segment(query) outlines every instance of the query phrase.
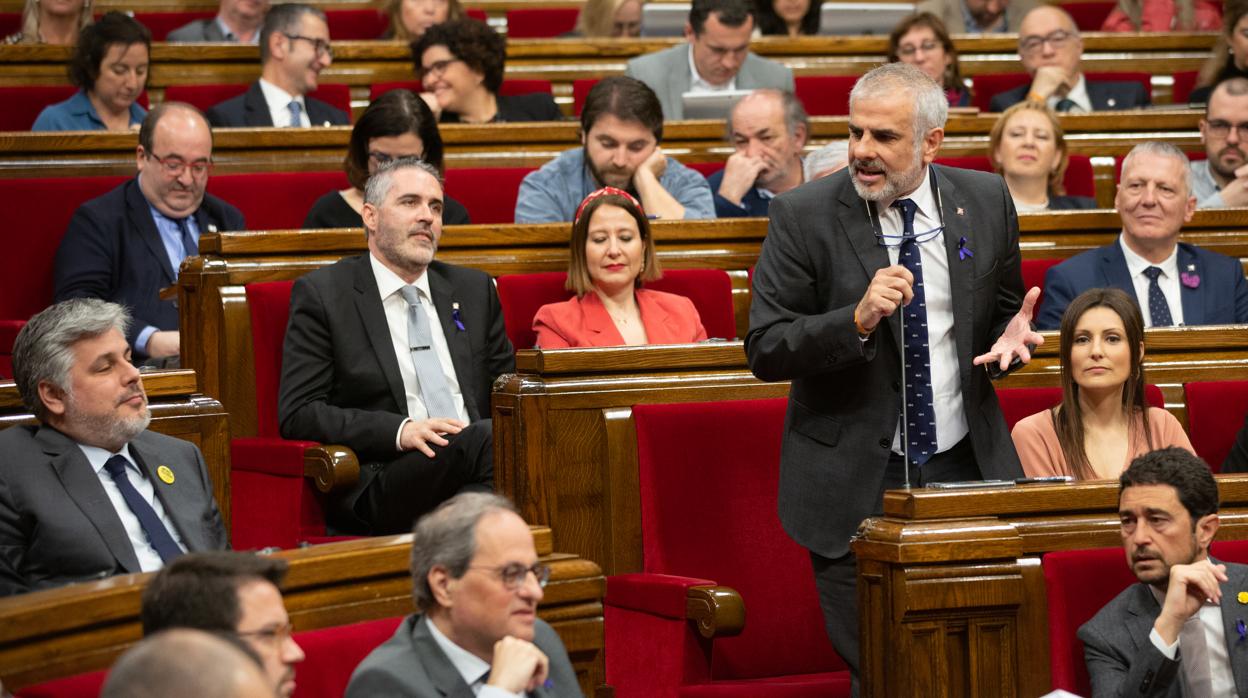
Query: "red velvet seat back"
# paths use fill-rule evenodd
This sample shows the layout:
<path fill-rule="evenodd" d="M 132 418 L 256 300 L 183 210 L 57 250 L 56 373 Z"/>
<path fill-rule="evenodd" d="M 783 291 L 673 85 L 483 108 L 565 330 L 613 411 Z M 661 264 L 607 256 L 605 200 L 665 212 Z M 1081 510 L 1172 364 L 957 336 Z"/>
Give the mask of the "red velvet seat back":
<path fill-rule="evenodd" d="M 1188 103 L 1190 98 L 1191 93 L 1195 88 L 1199 75 L 1199 71 L 1181 71 L 1173 74 L 1172 98 L 1173 104 L 1180 105 Z"/>
<path fill-rule="evenodd" d="M 529 79 L 504 79 L 499 90 L 499 94 L 509 96 L 534 93 L 542 93 L 553 94 L 553 86 L 549 80 Z M 423 86 L 419 80 L 409 80 L 405 81 L 393 81 L 374 83 L 370 86 L 370 102 L 387 92 L 396 89 L 406 89 L 416 93 L 423 92 Z"/>
<path fill-rule="evenodd" d="M 17 32 L 21 29 L 22 17 L 22 12 L 0 12 L 0 36 L 7 36 Z"/>
<path fill-rule="evenodd" d="M 474 224 L 513 223 L 518 190 L 524 176 L 537 168 L 455 168 L 445 170 L 446 193 L 465 206 Z"/>
<path fill-rule="evenodd" d="M 665 271 L 661 279 L 646 283 L 647 288 L 687 297 L 693 302 L 709 338 L 736 339 L 736 324 L 733 306 L 731 280 L 726 271 L 718 269 L 680 269 Z"/>
<path fill-rule="evenodd" d="M 1207 462 L 1214 473 L 1219 472 L 1248 413 L 1248 381 L 1218 381 L 1210 382 L 1187 383 L 1184 387 L 1187 410 L 1190 440 L 1198 455 Z"/>
<path fill-rule="evenodd" d="M 1078 628 L 1089 620 L 1105 605 L 1136 580 L 1127 563 L 1124 550 L 1120 547 L 1052 552 L 1042 558 L 1048 609 L 1051 681 L 1053 690 L 1060 688 L 1081 695 L 1091 695 L 1090 683 L 1084 659 L 1083 645 L 1076 635 Z"/>
<path fill-rule="evenodd" d="M 251 321 L 256 384 L 257 436 L 279 438 L 277 403 L 280 381 L 284 340 L 289 314 L 289 304 L 293 281 L 276 281 L 247 284 L 246 292 Z"/>
<path fill-rule="evenodd" d="M 31 85 L 27 86 L 0 86 L 0 104 L 5 105 L 0 111 L 0 131 L 26 131 L 30 130 L 41 111 L 48 106 L 66 100 L 76 92 L 77 88 L 70 85 Z"/>
<path fill-rule="evenodd" d="M 1035 387 L 1031 388 L 997 388 L 996 392 L 1006 423 L 1007 429 L 1012 430 L 1016 423 L 1027 416 L 1049 409 L 1061 403 L 1062 391 L 1061 387 Z M 1145 387 L 1147 404 L 1152 407 L 1164 407 L 1164 396 L 1158 386 L 1150 384 Z"/>
<path fill-rule="evenodd" d="M 1074 196 L 1083 196 L 1092 198 L 1096 196 L 1093 170 L 1089 156 L 1081 155 L 1070 155 L 1069 164 L 1063 180 L 1063 185 L 1067 194 Z M 977 170 L 991 173 L 995 171 L 988 156 L 948 156 L 934 158 L 937 164 L 958 168 Z"/>
<path fill-rule="evenodd" d="M 814 116 L 830 116 L 847 115 L 849 111 L 849 94 L 859 76 L 796 76 L 795 81 L 795 95 L 800 99 L 809 115 Z"/>
<path fill-rule="evenodd" d="M 1101 30 L 1105 20 L 1118 3 L 1111 1 L 1080 1 L 1059 3 L 1059 6 L 1071 16 L 1079 30 L 1095 32 Z"/>
<path fill-rule="evenodd" d="M 1030 83 L 1031 79 L 1027 73 L 1006 73 L 1000 74 L 975 75 L 973 79 L 973 91 L 972 104 L 982 111 L 989 111 L 992 97 L 998 94 Z M 1150 98 L 1152 94 L 1151 81 L 1151 74 L 1144 72 L 1084 72 L 1086 80 L 1094 82 L 1138 82 L 1142 84 Z"/>
<path fill-rule="evenodd" d="M 1033 318 L 1038 317 L 1043 301 L 1043 292 L 1045 276 L 1049 268 L 1065 260 L 1059 259 L 1022 259 L 1021 265 L 1024 293 L 1034 287 L 1042 288 L 1041 294 L 1033 310 Z"/>
<path fill-rule="evenodd" d="M 15 698 L 97 698 L 107 677 L 107 669 L 53 680 L 23 688 L 15 692 Z"/>
<path fill-rule="evenodd" d="M 138 12 L 134 13 L 134 19 L 149 29 L 153 42 L 165 42 L 170 32 L 196 20 L 212 18 L 218 13 L 214 10 L 204 10 L 201 11 L 147 12 Z"/>
<path fill-rule="evenodd" d="M 372 40 L 379 39 L 385 32 L 389 25 L 389 17 L 378 9 L 367 8 L 365 9 L 326 9 L 325 14 L 331 38 L 336 41 L 353 40 Z"/>
<path fill-rule="evenodd" d="M 748 616 L 742 635 L 714 640 L 712 678 L 722 680 L 836 671 L 843 668 L 825 633 L 808 552 L 785 535 L 777 516 L 778 462 L 787 400 L 779 399 L 635 406 L 633 412 L 637 436 L 644 564 L 644 572 L 712 579 L 740 592 Z"/>
<path fill-rule="evenodd" d="M 579 117 L 581 113 L 586 99 L 589 93 L 599 80 L 598 78 L 582 78 L 573 81 L 573 95 L 574 113 Z"/>
<path fill-rule="evenodd" d="M 208 191 L 242 210 L 248 230 L 297 229 L 301 227 L 309 210 L 316 200 L 328 192 L 347 188 L 349 183 L 344 172 L 340 171 L 320 172 L 277 172 L 213 175 L 208 182 Z"/>
<path fill-rule="evenodd" d="M 165 89 L 165 101 L 178 101 L 192 104 L 202 111 L 206 111 L 217 104 L 245 93 L 250 87 L 250 83 L 171 85 Z M 343 84 L 320 84 L 317 89 L 307 95 L 322 101 L 351 115 L 350 94 L 350 86 Z"/>
<path fill-rule="evenodd" d="M 294 638 L 306 654 L 306 660 L 296 666 L 296 688 L 293 698 L 341 698 L 353 671 L 372 650 L 392 637 L 403 618 L 395 617 L 295 633 Z"/>
<path fill-rule="evenodd" d="M 574 8 L 537 8 L 511 9 L 506 11 L 508 38 L 520 39 L 527 38 L 555 38 L 574 29 L 580 9 Z"/>

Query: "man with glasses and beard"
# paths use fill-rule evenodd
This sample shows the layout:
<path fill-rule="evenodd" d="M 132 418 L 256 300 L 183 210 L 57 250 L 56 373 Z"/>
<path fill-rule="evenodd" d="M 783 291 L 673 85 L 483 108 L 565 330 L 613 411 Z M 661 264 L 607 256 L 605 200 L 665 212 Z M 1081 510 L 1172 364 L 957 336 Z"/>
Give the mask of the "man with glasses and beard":
<path fill-rule="evenodd" d="M 663 113 L 656 94 L 642 82 L 626 76 L 612 76 L 599 81 L 590 91 L 581 114 L 582 148 L 567 151 L 524 178 L 517 196 L 515 222 L 522 223 L 573 221 L 578 204 L 589 194 L 607 185 L 625 190 L 638 199 L 649 216 L 666 220 L 715 218 L 715 209 L 711 189 L 702 175 L 665 155 L 660 147 L 663 127 Z"/>
<path fill-rule="evenodd" d="M 1248 580 L 1248 567 L 1214 560 L 1208 549 L 1219 527 L 1218 488 L 1207 464 L 1183 448 L 1167 448 L 1139 456 L 1120 477 L 1119 511 L 1123 544 L 1128 564 L 1140 583 L 1129 586 L 1079 630 L 1094 695 L 1203 696 L 1248 696 L 1248 643 L 1244 643 L 1243 607 Z"/>
<path fill-rule="evenodd" d="M 0 434 L 0 596 L 123 574 L 153 571 L 187 551 L 218 550 L 229 546 L 202 454 L 193 444 L 148 430 L 150 415 L 140 374 L 132 364 L 125 336 L 130 317 L 122 306 L 94 299 L 78 299 L 56 304 L 34 316 L 18 334 L 13 351 L 14 378 L 24 403 L 40 424 L 11 426 Z"/>
<path fill-rule="evenodd" d="M 750 325 L 744 344 L 752 372 L 763 381 L 792 381 L 780 467 L 778 514 L 788 534 L 810 551 L 830 639 L 858 682 L 857 569 L 849 541 L 865 518 L 882 513 L 882 493 L 908 481 L 917 486 L 942 481 L 1021 477 L 1022 471 L 984 365 L 1001 372 L 1030 359 L 1029 346 L 1043 342 L 1029 325 L 1039 288 L 1023 293 L 1016 212 L 1003 180 L 989 174 L 930 165 L 943 140 L 948 105 L 942 88 L 913 65 L 893 62 L 870 71 L 850 93 L 850 167 L 776 197 L 769 208 L 770 225 L 754 275 Z"/>
<path fill-rule="evenodd" d="M 1206 160 L 1191 161 L 1192 193 L 1197 198 L 1197 208 L 1239 207 L 1248 205 L 1248 159 L 1243 148 L 1248 141 L 1248 78 L 1234 77 L 1218 83 L 1209 96 L 1204 119 L 1200 123 L 1201 139 L 1206 149 Z"/>
<path fill-rule="evenodd" d="M 154 364 L 174 364 L 180 351 L 178 311 L 173 300 L 161 300 L 161 289 L 175 285 L 182 260 L 197 255 L 200 235 L 210 232 L 245 229 L 244 217 L 236 208 L 205 191 L 212 165 L 212 134 L 206 119 L 193 105 L 167 101 L 150 110 L 140 129 L 136 160 L 138 176 L 107 193 L 81 205 L 71 219 L 54 261 L 54 299 L 96 298 L 122 304 L 132 312 L 134 322 L 125 336 L 138 360 Z"/>

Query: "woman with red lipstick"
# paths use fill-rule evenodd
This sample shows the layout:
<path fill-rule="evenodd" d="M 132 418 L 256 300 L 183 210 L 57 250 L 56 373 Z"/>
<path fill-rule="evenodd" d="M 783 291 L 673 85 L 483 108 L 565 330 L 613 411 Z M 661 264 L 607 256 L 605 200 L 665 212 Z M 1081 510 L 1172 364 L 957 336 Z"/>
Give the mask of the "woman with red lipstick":
<path fill-rule="evenodd" d="M 641 288 L 642 282 L 660 279 L 661 272 L 653 246 L 648 221 L 638 201 L 624 190 L 606 186 L 583 199 L 574 219 L 570 245 L 570 260 L 567 288 L 577 296 L 565 302 L 545 305 L 537 311 L 533 324 L 539 347 L 545 349 L 574 347 L 688 343 L 705 340 L 707 335 L 693 302 L 682 296 Z"/>
<path fill-rule="evenodd" d="M 1135 457 L 1156 449 L 1174 446 L 1194 450 L 1180 423 L 1166 409 L 1147 406 L 1145 399 L 1143 320 L 1139 308 L 1131 297 L 1119 289 L 1099 288 L 1081 293 L 1068 307 L 1062 319 L 1060 335 L 1062 402 L 1057 406 L 1018 421 L 1011 434 L 1027 477 L 1071 475 L 1080 480 L 1117 478 Z"/>
<path fill-rule="evenodd" d="M 1062 128 L 1055 114 L 1045 104 L 1028 100 L 1018 103 L 1004 111 L 990 132 L 989 155 L 995 169 L 1005 179 L 1017 210 L 1023 212 L 1096 208 L 1096 202 L 1092 198 L 1065 195 L 1063 182 L 1069 161 Z"/>

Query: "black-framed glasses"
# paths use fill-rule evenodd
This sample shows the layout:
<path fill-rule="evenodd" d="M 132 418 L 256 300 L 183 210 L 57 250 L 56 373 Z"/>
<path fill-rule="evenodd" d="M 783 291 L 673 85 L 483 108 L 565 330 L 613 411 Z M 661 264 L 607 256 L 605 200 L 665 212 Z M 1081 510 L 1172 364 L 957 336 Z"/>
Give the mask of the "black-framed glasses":
<path fill-rule="evenodd" d="M 1044 44 L 1048 44 L 1055 49 L 1060 49 L 1075 36 L 1073 33 L 1063 30 L 1057 30 L 1044 36 L 1030 36 L 1020 40 L 1020 52 L 1028 54 L 1033 54 L 1041 50 Z"/>
<path fill-rule="evenodd" d="M 921 50 L 926 53 L 931 53 L 943 46 L 935 40 L 928 40 L 917 44 L 908 44 L 900 46 L 897 51 L 899 56 L 911 57 Z"/>
<path fill-rule="evenodd" d="M 500 578 L 507 589 L 514 590 L 523 585 L 527 579 L 528 574 L 532 572 L 540 587 L 545 587 L 549 581 L 551 570 L 549 566 L 542 563 L 536 563 L 531 566 L 525 566 L 519 563 L 512 563 L 499 567 L 477 566 L 469 566 L 470 571 L 474 569 L 492 572 Z"/>
<path fill-rule="evenodd" d="M 277 626 L 253 631 L 237 632 L 235 634 L 240 637 L 254 637 L 272 643 L 279 644 L 283 643 L 291 638 L 293 631 L 293 625 L 289 621 Z"/>
<path fill-rule="evenodd" d="M 212 159 L 203 159 L 188 163 L 181 157 L 174 155 L 163 157 L 157 155 L 153 152 L 148 152 L 147 156 L 161 165 L 163 172 L 170 177 L 179 177 L 189 168 L 193 177 L 198 178 L 208 175 L 213 167 Z"/>
<path fill-rule="evenodd" d="M 327 56 L 332 59 L 333 57 L 333 50 L 330 42 L 324 39 L 295 34 L 291 34 L 283 32 L 283 35 L 292 40 L 304 40 L 312 43 L 317 56 L 322 57 Z"/>
<path fill-rule="evenodd" d="M 461 60 L 461 59 L 454 57 L 433 62 L 428 66 L 422 67 L 422 76 L 430 76 L 439 77 L 445 73 L 449 66 Z"/>
<path fill-rule="evenodd" d="M 1210 135 L 1216 138 L 1227 138 L 1233 126 L 1240 141 L 1248 141 L 1248 122 L 1233 124 L 1224 120 L 1217 119 L 1205 121 L 1206 132 Z"/>

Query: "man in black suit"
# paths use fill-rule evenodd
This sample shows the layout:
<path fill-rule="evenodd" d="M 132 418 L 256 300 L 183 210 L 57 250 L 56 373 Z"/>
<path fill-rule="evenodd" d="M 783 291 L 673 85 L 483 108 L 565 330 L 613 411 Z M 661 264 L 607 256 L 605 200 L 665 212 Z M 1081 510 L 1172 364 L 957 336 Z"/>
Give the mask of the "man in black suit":
<path fill-rule="evenodd" d="M 267 13 L 260 35 L 261 77 L 243 94 L 216 105 L 208 110 L 207 117 L 214 127 L 297 127 L 345 125 L 350 122 L 345 112 L 319 100 L 305 96 L 317 88 L 320 72 L 332 64 L 333 54 L 328 26 L 323 10 L 307 5 L 292 3 L 276 5 Z"/>
<path fill-rule="evenodd" d="M 1044 102 L 1058 112 L 1087 112 L 1107 110 L 1124 110 L 1147 106 L 1150 102 L 1147 89 L 1139 82 L 1092 82 L 1086 80 L 1081 70 L 1082 41 L 1074 21 L 1064 10 L 1052 5 L 1042 5 L 1027 13 L 1019 29 L 1019 56 L 1024 67 L 1033 78 L 1030 83 L 993 96 L 990 102 L 990 111 L 999 112 L 1025 99 Z"/>
<path fill-rule="evenodd" d="M 136 356 L 154 363 L 175 361 L 180 349 L 178 311 L 173 301 L 160 299 L 161 290 L 176 283 L 181 261 L 198 254 L 198 241 L 202 233 L 245 229 L 244 217 L 235 207 L 205 192 L 212 164 L 212 133 L 202 114 L 191 105 L 166 101 L 149 112 L 140 129 L 136 160 L 139 175 L 107 193 L 80 206 L 71 219 L 54 261 L 54 300 L 84 297 L 97 298 L 126 305 L 135 320 L 126 336 Z"/>
<path fill-rule="evenodd" d="M 331 502 L 330 523 L 335 529 L 376 535 L 408 532 L 415 518 L 461 490 L 489 490 L 493 486 L 491 388 L 494 378 L 515 368 L 494 283 L 486 273 L 433 261 L 442 230 L 443 190 L 435 168 L 415 158 L 400 158 L 378 169 L 367 184 L 362 215 L 370 253 L 343 260 L 302 277 L 294 283 L 283 361 L 278 413 L 282 437 L 347 445 L 356 452 L 362 465 L 358 485 Z"/>
<path fill-rule="evenodd" d="M 0 596 L 123 574 L 152 571 L 186 551 L 225 549 L 229 544 L 202 455 L 193 444 L 147 430 L 150 414 L 139 371 L 130 363 L 125 331 L 130 318 L 122 306 L 95 299 L 75 299 L 51 306 L 33 317 L 21 330 L 14 345 L 13 364 L 18 391 L 40 424 L 12 426 L 0 432 Z"/>
<path fill-rule="evenodd" d="M 1140 583 L 1129 586 L 1079 630 L 1094 696 L 1248 696 L 1248 643 L 1244 639 L 1244 590 L 1248 584 L 1248 566 L 1220 562 L 1209 556 L 1209 547 L 1219 527 L 1217 484 L 1204 461 L 1182 448 L 1166 448 L 1137 457 L 1120 477 L 1119 510 L 1123 543 L 1129 565 Z"/>
<path fill-rule="evenodd" d="M 1014 359 L 1030 360 L 1028 346 L 1043 341 L 1028 325 L 1039 288 L 1023 295 L 1016 214 L 1003 180 L 984 173 L 930 166 L 943 140 L 948 105 L 941 87 L 908 63 L 894 63 L 873 69 L 850 92 L 850 167 L 775 198 L 770 207 L 770 225 L 754 276 L 750 323 L 745 345 L 751 369 L 761 380 L 792 380 L 780 466 L 779 515 L 788 534 L 810 551 L 829 636 L 858 681 L 856 562 L 848 543 L 864 518 L 881 513 L 883 491 L 904 486 L 909 452 L 909 482 L 920 486 L 937 481 L 1021 477 L 1021 468 L 983 363 L 1005 370 Z"/>
<path fill-rule="evenodd" d="M 539 562 L 531 531 L 507 499 L 489 493 L 465 493 L 446 502 L 418 522 L 412 534 L 413 599 L 419 612 L 405 618 L 392 638 L 370 653 L 352 675 L 346 691 L 346 698 L 456 696 L 528 696 L 534 698 L 578 698 L 582 695 L 566 651 L 556 632 L 535 614 L 551 569 Z"/>

